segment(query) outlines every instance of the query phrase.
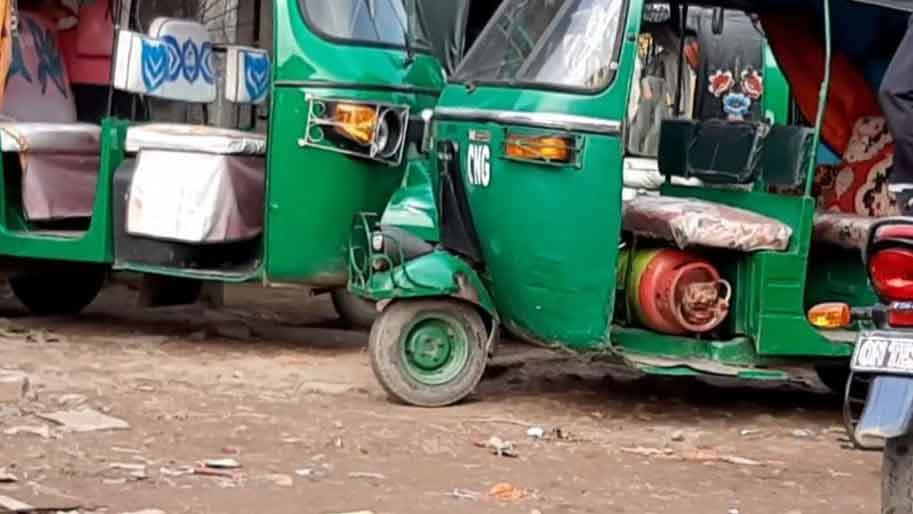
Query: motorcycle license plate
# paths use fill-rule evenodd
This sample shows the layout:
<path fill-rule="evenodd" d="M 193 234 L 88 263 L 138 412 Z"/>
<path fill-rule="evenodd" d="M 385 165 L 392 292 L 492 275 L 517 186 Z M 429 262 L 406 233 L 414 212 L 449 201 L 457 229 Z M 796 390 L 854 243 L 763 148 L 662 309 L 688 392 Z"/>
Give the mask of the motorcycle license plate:
<path fill-rule="evenodd" d="M 851 363 L 852 371 L 890 374 L 913 375 L 913 332 L 870 331 L 860 333 Z"/>

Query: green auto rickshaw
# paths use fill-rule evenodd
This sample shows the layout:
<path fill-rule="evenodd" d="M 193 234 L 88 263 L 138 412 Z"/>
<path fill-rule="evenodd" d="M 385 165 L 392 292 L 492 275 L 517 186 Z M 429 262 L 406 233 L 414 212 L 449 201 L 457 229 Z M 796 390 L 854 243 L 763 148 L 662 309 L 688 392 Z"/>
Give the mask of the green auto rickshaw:
<path fill-rule="evenodd" d="M 891 207 L 891 197 L 877 197 L 889 162 L 889 136 L 878 117 L 840 118 L 869 98 L 877 111 L 877 81 L 868 83 L 851 58 L 835 50 L 835 86 L 830 93 L 832 44 L 820 1 L 671 3 L 665 46 L 678 47 L 671 86 L 651 87 L 636 70 L 645 53 L 645 31 L 656 41 L 656 4 L 637 0 L 506 0 L 456 71 L 433 114 L 433 131 L 423 148 L 434 160 L 437 173 L 432 190 L 415 190 L 415 201 L 434 203 L 433 240 L 388 224 L 389 216 L 357 216 L 350 246 L 350 291 L 377 302 L 382 312 L 371 330 L 370 355 L 377 378 L 394 399 L 417 406 L 445 406 L 467 397 L 478 383 L 503 329 L 528 342 L 593 358 L 612 359 L 649 374 L 808 382 L 817 377 L 836 390 L 843 390 L 858 325 L 851 321 L 851 309 L 875 303 L 860 253 L 869 226 Z M 625 194 L 632 160 L 642 158 L 631 145 L 633 100 L 646 91 L 674 98 L 658 122 L 655 151 L 659 190 Z M 872 188 L 859 193 L 858 211 L 840 206 L 841 197 L 819 181 L 837 152 L 838 186 L 848 171 L 868 170 Z M 722 38 L 732 26 L 752 27 L 764 36 L 728 42 Z M 861 5 L 847 1 L 840 20 L 862 24 Z M 765 45 L 772 49 L 790 87 L 769 73 L 773 63 Z M 689 95 L 683 86 L 690 67 L 698 78 Z M 779 84 L 769 97 L 764 88 L 773 81 Z M 875 155 L 856 155 L 861 147 Z"/>
<path fill-rule="evenodd" d="M 350 220 L 357 212 L 381 209 L 401 184 L 405 169 L 428 169 L 414 149 L 425 131 L 421 112 L 434 106 L 475 25 L 490 15 L 496 3 L 471 9 L 469 0 L 441 4 L 417 0 L 281 0 L 245 3 L 227 10 L 210 0 L 186 0 L 174 15 L 145 0 L 86 3 L 73 12 L 67 30 L 49 24 L 33 34 L 28 25 L 36 16 L 27 0 L 18 3 L 17 55 L 36 56 L 17 71 L 5 103 L 22 107 L 0 129 L 4 153 L 0 210 L 0 249 L 14 293 L 32 312 L 44 314 L 76 313 L 95 298 L 111 271 L 142 273 L 143 303 L 153 306 L 194 302 L 207 283 L 303 283 L 319 291 L 331 291 L 339 313 L 356 325 L 369 325 L 376 313 L 373 305 L 345 293 Z M 50 58 L 62 91 L 56 109 L 35 108 L 46 100 L 16 95 L 36 84 L 45 63 Z M 88 64 L 108 71 L 89 94 L 73 95 L 67 71 L 75 77 Z M 55 111 L 95 113 L 95 117 L 55 116 Z M 75 39 L 72 52 L 61 48 L 65 38 Z"/>

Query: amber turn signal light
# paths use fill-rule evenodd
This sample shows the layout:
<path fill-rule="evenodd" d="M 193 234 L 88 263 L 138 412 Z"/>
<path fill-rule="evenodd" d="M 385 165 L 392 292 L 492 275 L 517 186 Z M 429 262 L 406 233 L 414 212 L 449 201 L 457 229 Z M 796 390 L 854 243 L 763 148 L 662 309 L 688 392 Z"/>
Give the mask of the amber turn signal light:
<path fill-rule="evenodd" d="M 808 312 L 807 316 L 810 323 L 815 327 L 821 329 L 837 329 L 846 328 L 850 326 L 852 319 L 850 306 L 843 303 L 824 303 L 812 307 Z"/>
<path fill-rule="evenodd" d="M 549 162 L 558 162 L 567 163 L 571 162 L 575 149 L 574 139 L 568 137 L 554 136 L 532 136 L 510 135 L 506 143 L 506 155 L 511 158 L 529 160 L 539 160 Z"/>
<path fill-rule="evenodd" d="M 365 105 L 346 103 L 340 103 L 335 105 L 333 115 L 333 119 L 337 133 L 363 145 L 369 145 L 373 143 L 376 131 L 378 119 L 376 107 Z"/>

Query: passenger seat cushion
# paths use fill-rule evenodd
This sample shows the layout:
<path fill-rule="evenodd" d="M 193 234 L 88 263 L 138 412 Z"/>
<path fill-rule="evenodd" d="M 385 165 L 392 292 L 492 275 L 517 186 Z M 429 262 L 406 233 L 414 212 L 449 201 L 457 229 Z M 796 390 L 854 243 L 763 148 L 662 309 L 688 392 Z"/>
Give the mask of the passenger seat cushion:
<path fill-rule="evenodd" d="M 0 146 L 3 152 L 13 152 L 26 154 L 33 153 L 61 153 L 98 156 L 100 149 L 100 138 L 101 130 L 99 126 L 91 124 L 79 123 L 0 122 Z"/>
<path fill-rule="evenodd" d="M 835 212 L 820 212 L 815 215 L 814 226 L 814 241 L 823 242 L 835 245 L 843 248 L 863 250 L 865 246 L 870 229 L 878 218 Z"/>
<path fill-rule="evenodd" d="M 767 250 L 782 251 L 789 247 L 792 231 L 789 226 L 777 220 L 748 211 L 698 199 L 657 196 L 640 196 L 626 203 L 623 212 L 623 225 L 625 230 L 646 237 L 670 242 L 681 248 L 700 246 L 748 252 Z"/>
<path fill-rule="evenodd" d="M 4 154 L 17 157 L 22 173 L 22 194 L 25 217 L 31 221 L 49 221 L 76 218 L 86 218 L 91 216 L 95 198 L 100 150 L 100 128 L 96 125 L 76 123 L 69 124 L 49 123 L 1 122 L 0 127 L 0 148 Z"/>
<path fill-rule="evenodd" d="M 133 126 L 128 131 L 126 141 L 126 152 L 134 153 L 143 150 L 162 150 L 181 151 L 222 155 L 248 155 L 261 156 L 266 154 L 266 136 L 261 134 L 201 125 L 158 123 Z"/>
<path fill-rule="evenodd" d="M 143 150 L 138 156 L 136 170 L 130 188 L 126 217 L 126 231 L 131 235 L 161 240 L 197 244 L 237 242 L 252 239 L 263 232 L 265 181 L 265 157 L 249 155 L 239 156 L 157 150 Z"/>

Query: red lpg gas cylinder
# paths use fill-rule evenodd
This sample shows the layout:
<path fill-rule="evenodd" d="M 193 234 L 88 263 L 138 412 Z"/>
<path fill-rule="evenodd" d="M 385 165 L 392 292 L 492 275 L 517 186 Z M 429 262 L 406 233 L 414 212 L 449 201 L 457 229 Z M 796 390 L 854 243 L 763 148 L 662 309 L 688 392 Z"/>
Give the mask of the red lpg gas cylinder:
<path fill-rule="evenodd" d="M 642 267 L 635 282 L 637 289 L 635 297 L 639 305 L 636 310 L 643 325 L 655 331 L 672 335 L 700 334 L 708 332 L 719 326 L 729 313 L 731 287 L 720 275 L 716 268 L 706 260 L 695 254 L 674 249 L 651 251 L 646 265 Z"/>

